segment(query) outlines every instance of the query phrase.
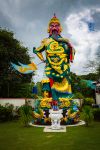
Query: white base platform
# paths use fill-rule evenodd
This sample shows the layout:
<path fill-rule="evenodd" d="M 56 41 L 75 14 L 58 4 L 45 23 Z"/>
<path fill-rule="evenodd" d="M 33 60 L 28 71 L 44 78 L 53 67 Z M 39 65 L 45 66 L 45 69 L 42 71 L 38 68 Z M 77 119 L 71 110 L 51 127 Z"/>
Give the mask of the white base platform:
<path fill-rule="evenodd" d="M 60 129 L 52 129 L 51 126 L 46 126 L 43 131 L 44 132 L 66 132 L 66 127 L 62 127 L 62 125 Z"/>
<path fill-rule="evenodd" d="M 85 125 L 85 121 L 81 120 L 78 122 L 78 123 L 70 125 L 61 125 L 61 127 L 73 127 L 83 125 Z M 50 128 L 51 126 L 42 125 L 38 125 L 32 124 L 32 122 L 29 123 L 30 126 L 39 127 L 46 127 Z"/>

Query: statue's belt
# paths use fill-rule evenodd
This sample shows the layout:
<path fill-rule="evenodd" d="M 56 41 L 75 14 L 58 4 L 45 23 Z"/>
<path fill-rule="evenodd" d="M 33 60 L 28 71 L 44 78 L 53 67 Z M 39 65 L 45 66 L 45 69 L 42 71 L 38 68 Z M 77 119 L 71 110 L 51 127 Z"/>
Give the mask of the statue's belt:
<path fill-rule="evenodd" d="M 61 54 L 63 55 L 58 56 L 60 55 L 55 55 L 54 59 L 51 55 L 51 58 L 49 54 L 49 57 L 47 54 L 47 58 L 48 60 L 51 65 L 57 65 L 57 66 L 62 64 L 63 62 L 67 62 L 67 55 L 65 54 Z"/>

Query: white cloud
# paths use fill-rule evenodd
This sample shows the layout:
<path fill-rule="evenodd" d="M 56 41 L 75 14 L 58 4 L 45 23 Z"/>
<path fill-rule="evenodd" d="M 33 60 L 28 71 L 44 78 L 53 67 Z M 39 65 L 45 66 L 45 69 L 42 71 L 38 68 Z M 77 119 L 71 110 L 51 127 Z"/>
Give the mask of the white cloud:
<path fill-rule="evenodd" d="M 88 22 L 94 22 L 93 14 L 98 13 L 100 12 L 100 9 L 98 8 L 85 9 L 82 12 L 78 13 L 73 13 L 68 16 L 65 21 L 66 26 L 67 28 L 67 32 L 70 36 L 70 38 L 76 50 L 76 53 L 74 62 L 71 67 L 72 71 L 78 74 L 83 74 L 85 70 L 84 69 L 83 67 L 86 65 L 88 60 L 94 60 L 96 55 L 96 53 L 100 45 L 100 31 L 96 31 L 96 28 L 95 31 L 89 31 Z"/>

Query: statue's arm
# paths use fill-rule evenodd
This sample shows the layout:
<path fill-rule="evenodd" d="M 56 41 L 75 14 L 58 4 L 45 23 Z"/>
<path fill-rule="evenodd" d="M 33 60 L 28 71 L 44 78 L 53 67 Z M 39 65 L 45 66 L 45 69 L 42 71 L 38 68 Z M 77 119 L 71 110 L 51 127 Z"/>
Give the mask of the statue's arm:
<path fill-rule="evenodd" d="M 41 61 L 45 61 L 44 60 L 42 53 L 45 49 L 45 43 L 44 39 L 41 43 L 41 45 L 37 48 L 33 47 L 33 53 L 34 53 L 38 56 Z"/>
<path fill-rule="evenodd" d="M 66 43 L 69 49 L 68 56 L 69 61 L 72 62 L 73 62 L 75 53 L 75 50 L 71 44 L 68 39 L 64 38 L 63 39 L 62 37 L 58 39 L 59 42 L 63 42 Z"/>
<path fill-rule="evenodd" d="M 64 39 L 68 46 L 69 50 L 69 58 L 70 62 L 73 62 L 75 54 L 75 50 L 71 43 L 70 43 L 68 39 Z"/>
<path fill-rule="evenodd" d="M 70 62 L 73 62 L 75 54 L 75 49 L 74 48 L 70 43 L 70 41 L 68 44 L 70 53 L 69 58 Z"/>

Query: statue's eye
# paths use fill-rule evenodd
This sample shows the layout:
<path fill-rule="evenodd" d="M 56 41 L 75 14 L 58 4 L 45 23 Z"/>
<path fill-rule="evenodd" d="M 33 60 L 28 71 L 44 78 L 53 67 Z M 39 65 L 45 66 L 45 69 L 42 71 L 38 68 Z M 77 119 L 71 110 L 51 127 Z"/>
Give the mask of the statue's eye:
<path fill-rule="evenodd" d="M 54 27 L 54 25 L 50 25 L 50 27 Z"/>
<path fill-rule="evenodd" d="M 55 27 L 59 27 L 59 25 L 55 25 Z"/>

